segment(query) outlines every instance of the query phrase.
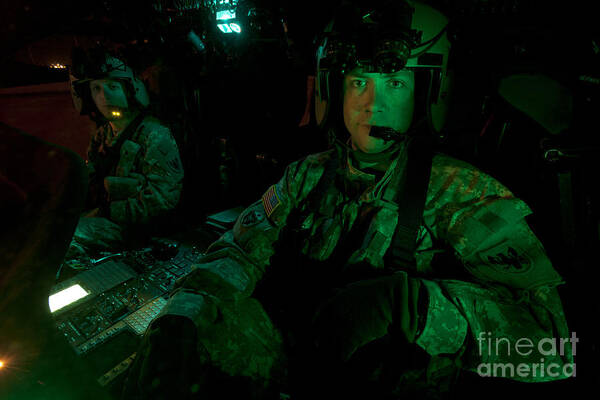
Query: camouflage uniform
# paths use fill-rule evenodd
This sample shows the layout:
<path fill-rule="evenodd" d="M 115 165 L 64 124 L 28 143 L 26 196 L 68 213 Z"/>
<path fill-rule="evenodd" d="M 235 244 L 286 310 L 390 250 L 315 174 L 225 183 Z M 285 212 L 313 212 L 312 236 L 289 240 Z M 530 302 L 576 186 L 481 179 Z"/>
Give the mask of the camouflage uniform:
<path fill-rule="evenodd" d="M 321 343 L 335 347 L 336 356 L 345 362 L 362 347 L 396 330 L 408 343 L 415 343 L 431 356 L 426 375 L 431 378 L 449 365 L 475 371 L 480 363 L 540 363 L 540 354 L 536 351 L 522 357 L 514 352 L 514 341 L 529 337 L 535 344 L 540 338 L 569 337 L 568 330 L 556 288 L 562 281 L 524 219 L 532 211 L 494 179 L 466 163 L 442 154 L 435 154 L 416 252 L 416 266 L 350 285 L 324 304 L 316 318 L 335 331 Z M 188 278 L 181 282 L 161 314 L 189 317 L 198 329 L 199 340 L 210 356 L 211 363 L 232 376 L 246 376 L 264 383 L 279 379 L 285 374 L 285 334 L 254 297 L 264 275 L 285 265 L 271 262 L 286 231 L 295 231 L 298 249 L 307 260 L 324 261 L 335 258 L 327 267 L 336 269 L 334 275 L 343 275 L 358 265 L 375 273 L 389 268 L 386 255 L 396 229 L 398 205 L 390 201 L 401 187 L 396 177 L 405 169 L 406 155 L 404 146 L 386 172 L 380 178 L 354 168 L 351 156 L 339 149 L 309 156 L 288 166 L 282 179 L 240 215 L 234 227 L 210 247 L 209 252 Z M 479 336 L 488 332 L 511 341 L 513 349 L 508 351 L 488 351 L 487 340 L 478 352 Z M 335 252 L 350 239 L 353 225 L 364 224 L 366 233 L 361 236 L 356 247 L 346 246 L 346 252 Z M 545 363 L 555 362 L 562 366 L 573 361 L 568 345 L 563 356 L 546 357 Z M 316 272 L 306 268 L 315 288 L 331 272 L 324 269 Z M 435 257 L 448 251 L 461 263 L 435 265 Z M 334 183 L 324 188 L 318 185 L 333 163 L 335 167 Z M 513 377 L 525 381 L 540 381 L 566 378 L 563 373 L 555 377 L 541 377 L 537 376 Z M 302 292 L 306 299 L 316 294 L 316 289 L 307 285 Z M 293 297 L 292 285 L 281 290 Z M 341 306 L 335 306 L 336 299 L 341 300 Z"/>
<path fill-rule="evenodd" d="M 122 241 L 122 227 L 127 226 L 146 224 L 174 209 L 179 201 L 182 188 L 183 170 L 177 145 L 169 129 L 160 123 L 156 118 L 142 114 L 119 135 L 115 136 L 109 123 L 102 126 L 93 134 L 88 150 L 88 167 L 90 179 L 90 186 L 88 198 L 88 208 L 100 207 L 100 214 L 95 217 L 81 218 L 71 247 L 106 249 Z"/>

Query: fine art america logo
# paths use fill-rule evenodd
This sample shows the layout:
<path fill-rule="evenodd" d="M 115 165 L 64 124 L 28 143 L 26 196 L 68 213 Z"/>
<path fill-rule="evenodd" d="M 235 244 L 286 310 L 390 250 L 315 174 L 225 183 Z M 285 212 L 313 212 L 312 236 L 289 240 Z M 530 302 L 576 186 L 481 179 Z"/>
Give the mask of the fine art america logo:
<path fill-rule="evenodd" d="M 498 362 L 480 363 L 477 368 L 477 373 L 483 377 L 500 377 L 513 378 L 517 377 L 544 380 L 551 380 L 551 378 L 576 377 L 576 363 L 559 363 L 560 356 L 576 355 L 576 344 L 580 340 L 573 331 L 570 338 L 542 338 L 536 342 L 528 337 L 517 338 L 497 337 L 492 338 L 491 332 L 479 332 L 478 342 L 479 356 L 485 359 L 504 359 L 507 355 L 511 361 L 519 356 L 526 360 L 539 360 L 539 362 L 524 362 L 520 363 L 506 362 Z"/>

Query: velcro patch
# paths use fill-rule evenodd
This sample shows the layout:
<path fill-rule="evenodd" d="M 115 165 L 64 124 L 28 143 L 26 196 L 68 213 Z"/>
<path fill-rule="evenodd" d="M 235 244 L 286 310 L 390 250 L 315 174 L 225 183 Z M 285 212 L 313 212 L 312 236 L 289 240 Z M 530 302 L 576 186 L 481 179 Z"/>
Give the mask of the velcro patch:
<path fill-rule="evenodd" d="M 268 217 L 270 217 L 277 207 L 281 204 L 280 197 L 277 192 L 276 185 L 272 185 L 262 197 L 263 206 Z"/>
<path fill-rule="evenodd" d="M 264 213 L 260 212 L 255 209 L 251 209 L 246 212 L 242 217 L 241 222 L 244 227 L 248 227 L 253 226 L 263 221 L 264 219 Z"/>

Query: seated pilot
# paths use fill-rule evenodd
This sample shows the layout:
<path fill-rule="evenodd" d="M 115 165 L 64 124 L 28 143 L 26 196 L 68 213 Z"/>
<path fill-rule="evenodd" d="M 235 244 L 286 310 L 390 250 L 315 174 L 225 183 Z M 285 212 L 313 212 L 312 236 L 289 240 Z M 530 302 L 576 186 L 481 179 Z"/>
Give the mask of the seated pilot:
<path fill-rule="evenodd" d="M 422 3 L 398 1 L 376 6 L 342 8 L 326 31 L 317 56 L 316 115 L 322 127 L 332 136 L 333 149 L 289 164 L 282 179 L 240 215 L 233 229 L 222 236 L 187 277 L 180 281 L 160 316 L 152 323 L 127 380 L 123 398 L 229 398 L 277 398 L 279 392 L 290 393 L 292 398 L 421 398 L 448 391 L 460 370 L 493 374 L 488 365 L 503 364 L 506 378 L 528 382 L 548 381 L 568 378 L 573 360 L 570 344 L 554 352 L 539 350 L 538 343 L 570 336 L 556 286 L 563 282 L 525 220 L 531 209 L 496 180 L 467 163 L 433 151 L 430 142 L 443 129 L 450 82 L 447 66 L 450 47 L 444 28 L 448 21 L 441 13 Z M 533 344 L 516 352 L 515 345 Z M 535 372 L 541 361 L 546 373 Z"/>
<path fill-rule="evenodd" d="M 72 93 L 76 108 L 97 122 L 98 128 L 92 135 L 88 149 L 89 190 L 87 202 L 88 211 L 80 220 L 69 253 L 71 257 L 90 250 L 95 251 L 115 249 L 128 237 L 153 227 L 159 221 L 166 218 L 176 207 L 180 198 L 184 173 L 177 144 L 168 127 L 147 112 L 149 96 L 143 83 L 129 66 L 103 49 L 98 47 L 88 51 L 76 48 L 73 53 L 73 66 L 71 71 Z"/>

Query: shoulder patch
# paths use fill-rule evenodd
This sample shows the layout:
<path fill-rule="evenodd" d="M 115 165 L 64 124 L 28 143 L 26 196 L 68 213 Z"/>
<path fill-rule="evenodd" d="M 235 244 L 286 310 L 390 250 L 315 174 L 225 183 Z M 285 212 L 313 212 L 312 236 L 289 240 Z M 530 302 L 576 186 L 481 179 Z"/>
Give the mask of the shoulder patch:
<path fill-rule="evenodd" d="M 253 207 L 253 209 L 246 210 L 242 216 L 241 219 L 241 224 L 245 227 L 250 227 L 256 225 L 264 220 L 264 214 L 261 212 L 257 211 L 257 209 Z"/>
<path fill-rule="evenodd" d="M 520 272 L 526 270 L 531 263 L 529 259 L 523 254 L 519 254 L 513 247 L 507 246 L 506 249 L 501 250 L 496 254 L 494 256 L 492 252 L 499 251 L 495 249 L 482 256 L 482 258 L 487 259 L 488 263 L 496 266 L 496 269 L 501 269 L 505 272 Z"/>
<path fill-rule="evenodd" d="M 270 217 L 277 207 L 279 207 L 281 203 L 280 196 L 277 192 L 277 185 L 272 185 L 262 197 L 263 206 L 268 217 Z"/>

